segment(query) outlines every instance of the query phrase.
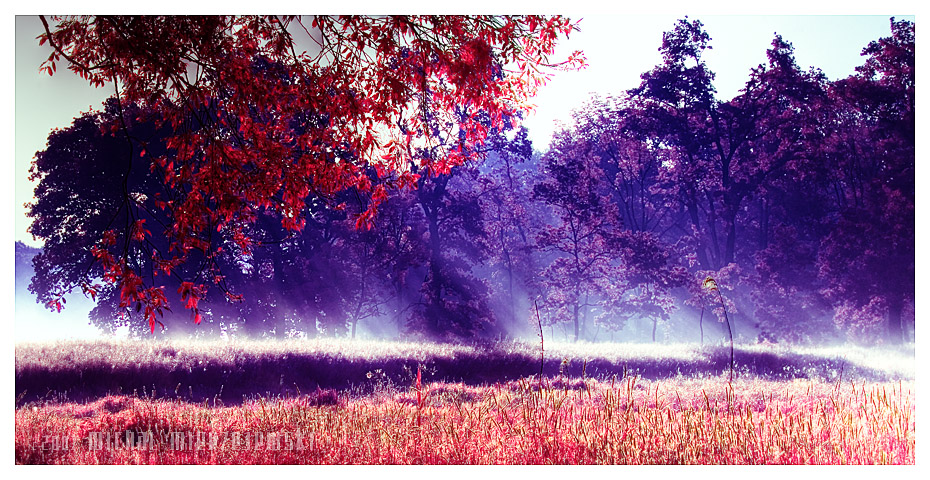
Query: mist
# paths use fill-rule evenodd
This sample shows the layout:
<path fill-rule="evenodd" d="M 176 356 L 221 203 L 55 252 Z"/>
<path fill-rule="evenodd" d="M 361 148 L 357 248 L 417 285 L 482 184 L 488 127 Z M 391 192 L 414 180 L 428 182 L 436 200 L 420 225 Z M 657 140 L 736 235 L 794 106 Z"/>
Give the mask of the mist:
<path fill-rule="evenodd" d="M 34 273 L 31 260 L 41 249 L 27 246 L 21 242 L 16 242 L 15 251 L 14 339 L 18 342 L 40 342 L 65 339 L 95 339 L 101 337 L 101 331 L 90 324 L 88 316 L 95 303 L 78 293 L 67 296 L 66 308 L 59 312 L 53 311 L 38 303 L 34 294 L 29 292 L 28 287 Z"/>

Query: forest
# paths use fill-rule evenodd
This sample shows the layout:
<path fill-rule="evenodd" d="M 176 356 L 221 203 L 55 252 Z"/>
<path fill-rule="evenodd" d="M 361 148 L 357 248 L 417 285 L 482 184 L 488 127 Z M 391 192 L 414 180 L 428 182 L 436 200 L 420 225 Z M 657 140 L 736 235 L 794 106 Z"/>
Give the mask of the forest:
<path fill-rule="evenodd" d="M 700 21 L 684 18 L 663 35 L 660 64 L 641 75 L 641 85 L 616 96 L 590 98 L 548 145 L 533 145 L 515 121 L 520 112 L 453 106 L 451 115 L 441 110 L 443 82 L 461 81 L 456 94 L 474 87 L 457 72 L 422 92 L 411 92 L 418 106 L 410 124 L 396 122 L 400 138 L 383 157 L 404 166 L 394 171 L 368 159 L 332 131 L 353 128 L 324 107 L 294 111 L 273 103 L 294 94 L 276 91 L 299 83 L 286 61 L 260 50 L 229 72 L 204 68 L 203 76 L 239 73 L 261 81 L 255 91 L 203 89 L 180 110 L 168 109 L 125 79 L 123 96 L 51 133 L 46 149 L 37 153 L 30 172 L 38 185 L 29 212 L 32 236 L 44 242 L 29 289 L 38 302 L 60 312 L 65 293 L 80 292 L 97 301 L 89 320 L 105 333 L 128 327 L 132 336 L 287 338 L 316 336 L 450 340 L 551 337 L 569 341 L 697 341 L 696 335 L 718 338 L 729 323 L 743 342 L 894 344 L 913 340 L 915 319 L 914 166 L 914 23 L 890 19 L 890 34 L 865 46 L 856 75 L 831 82 L 816 68 L 800 69 L 791 43 L 776 35 L 763 63 L 752 69 L 737 97 L 719 100 L 702 55 L 713 43 Z M 307 155 L 296 139 L 306 136 L 323 152 L 325 168 L 351 165 L 352 171 L 303 166 L 314 181 L 291 179 L 288 161 Z M 412 71 L 387 56 L 379 81 L 399 81 L 403 74 L 430 81 L 429 70 Z M 414 60 L 421 53 L 400 46 L 393 53 Z M 331 97 L 351 102 L 354 93 L 329 91 Z M 481 74 L 502 77 L 499 63 Z M 439 155 L 458 148 L 460 162 Z M 251 155 L 268 155 L 265 165 L 246 159 Z M 76 63 L 78 44 L 67 54 Z"/>

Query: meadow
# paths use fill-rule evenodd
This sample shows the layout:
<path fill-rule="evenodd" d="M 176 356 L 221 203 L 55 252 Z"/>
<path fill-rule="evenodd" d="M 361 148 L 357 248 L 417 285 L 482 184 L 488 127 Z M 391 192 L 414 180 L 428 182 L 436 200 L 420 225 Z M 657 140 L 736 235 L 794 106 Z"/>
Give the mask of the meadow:
<path fill-rule="evenodd" d="M 456 345 L 313 340 L 286 342 L 67 342 L 16 345 L 15 462 L 46 464 L 449 464 L 915 464 L 915 393 L 913 347 L 889 351 L 854 348 L 802 349 L 763 345 L 737 347 L 735 379 L 728 382 L 729 352 L 722 347 L 693 345 L 585 344 L 546 345 L 545 357 L 531 344 Z"/>

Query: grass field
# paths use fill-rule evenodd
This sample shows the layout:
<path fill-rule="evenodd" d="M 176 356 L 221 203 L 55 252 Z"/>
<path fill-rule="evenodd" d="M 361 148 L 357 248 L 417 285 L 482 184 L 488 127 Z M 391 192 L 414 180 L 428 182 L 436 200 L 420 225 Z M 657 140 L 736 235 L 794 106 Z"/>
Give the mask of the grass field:
<path fill-rule="evenodd" d="M 680 345 L 662 347 L 616 344 L 548 346 L 543 362 L 531 345 L 503 344 L 492 346 L 317 341 L 282 344 L 95 342 L 18 345 L 16 355 L 15 459 L 17 463 L 64 464 L 206 463 L 211 464 L 588 464 L 915 464 L 915 424 L 913 351 L 882 352 L 853 349 L 800 351 L 765 347 L 739 348 L 734 382 L 727 382 L 729 356 L 722 348 Z"/>

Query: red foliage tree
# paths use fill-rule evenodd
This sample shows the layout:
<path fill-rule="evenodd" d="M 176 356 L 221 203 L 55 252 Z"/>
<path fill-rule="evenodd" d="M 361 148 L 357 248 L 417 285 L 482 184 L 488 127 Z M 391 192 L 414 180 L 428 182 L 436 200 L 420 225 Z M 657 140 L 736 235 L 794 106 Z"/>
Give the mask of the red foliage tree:
<path fill-rule="evenodd" d="M 245 253 L 252 245 L 246 229 L 264 211 L 279 215 L 284 229 L 302 229 L 307 196 L 330 199 L 350 187 L 371 198 L 356 220 L 356 227 L 368 227 L 391 189 L 415 185 L 419 174 L 449 173 L 450 168 L 475 158 L 490 129 L 511 123 L 549 74 L 540 67 L 574 67 L 585 62 L 578 52 L 556 66 L 548 61 L 557 40 L 577 27 L 563 17 L 430 16 L 336 17 L 216 16 L 41 17 L 46 30 L 38 39 L 53 49 L 41 68 L 53 75 L 61 61 L 94 86 L 113 85 L 123 105 L 138 104 L 157 124 L 171 128 L 165 155 L 146 156 L 146 141 L 125 135 L 127 119 L 121 113 L 112 124 L 102 126 L 111 135 L 124 134 L 130 146 L 130 158 L 142 157 L 132 168 L 152 169 L 164 178 L 165 194 L 154 198 L 126 198 L 132 212 L 161 209 L 172 219 L 162 233 L 136 221 L 134 229 L 115 230 L 104 237 L 94 255 L 103 267 L 105 280 L 118 286 L 124 301 L 156 308 L 167 302 L 154 279 L 144 279 L 127 261 L 131 255 L 173 270 L 197 250 L 205 268 L 178 293 L 193 312 L 215 272 L 209 271 L 222 247 L 217 238 L 232 238 Z M 145 238 L 164 233 L 168 249 L 152 249 Z"/>

